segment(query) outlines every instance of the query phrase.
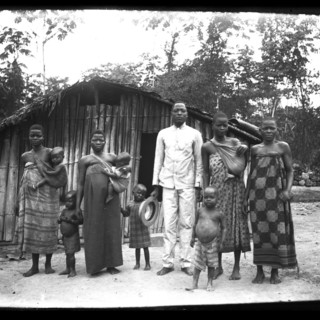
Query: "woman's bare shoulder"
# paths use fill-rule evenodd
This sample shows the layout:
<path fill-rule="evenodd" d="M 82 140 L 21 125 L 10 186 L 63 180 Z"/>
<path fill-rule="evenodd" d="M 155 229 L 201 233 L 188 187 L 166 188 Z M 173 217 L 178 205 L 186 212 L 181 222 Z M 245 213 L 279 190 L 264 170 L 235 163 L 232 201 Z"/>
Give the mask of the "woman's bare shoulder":
<path fill-rule="evenodd" d="M 215 147 L 211 141 L 208 141 L 204 143 L 203 142 L 202 149 L 207 151 L 207 152 L 211 153 L 216 151 Z"/>

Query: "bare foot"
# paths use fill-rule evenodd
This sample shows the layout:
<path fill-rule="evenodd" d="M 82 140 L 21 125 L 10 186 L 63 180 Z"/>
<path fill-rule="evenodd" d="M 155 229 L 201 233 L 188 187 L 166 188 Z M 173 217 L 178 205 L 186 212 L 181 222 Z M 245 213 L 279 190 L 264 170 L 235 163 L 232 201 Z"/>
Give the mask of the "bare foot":
<path fill-rule="evenodd" d="M 150 265 L 146 265 L 144 269 L 145 271 L 150 270 L 151 270 L 151 266 Z"/>
<path fill-rule="evenodd" d="M 140 269 L 140 264 L 136 264 L 133 269 L 135 270 Z"/>
<path fill-rule="evenodd" d="M 197 289 L 198 289 L 198 286 L 194 286 L 191 288 L 185 288 L 186 291 L 188 291 L 192 292 Z"/>
<path fill-rule="evenodd" d="M 234 268 L 232 273 L 230 277 L 229 276 L 229 280 L 237 280 L 241 279 L 240 273 L 238 268 Z"/>
<path fill-rule="evenodd" d="M 54 268 L 53 270 L 51 266 L 46 266 L 45 269 L 45 274 L 50 274 L 55 273 L 55 272 Z"/>
<path fill-rule="evenodd" d="M 252 283 L 258 284 L 262 284 L 265 278 L 264 272 L 262 272 L 258 271 L 256 276 L 252 281 Z"/>
<path fill-rule="evenodd" d="M 73 277 L 77 275 L 76 271 L 74 270 L 73 270 L 68 274 L 68 278 L 71 277 Z"/>
<path fill-rule="evenodd" d="M 206 290 L 210 292 L 213 291 L 214 291 L 214 289 L 212 285 L 213 284 L 209 284 L 208 283 L 207 288 Z"/>
<path fill-rule="evenodd" d="M 106 271 L 111 274 L 116 274 L 120 273 L 120 270 L 119 270 L 114 267 L 108 267 Z"/>
<path fill-rule="evenodd" d="M 217 267 L 219 268 L 215 268 L 213 276 L 213 280 L 217 279 L 222 273 L 223 275 L 223 271 L 222 267 Z"/>
<path fill-rule="evenodd" d="M 24 273 L 23 274 L 24 277 L 29 277 L 35 274 L 39 273 L 39 269 L 31 268 L 31 269 Z"/>
<path fill-rule="evenodd" d="M 281 283 L 281 281 L 278 274 L 278 270 L 271 270 L 270 284 L 277 284 Z"/>
<path fill-rule="evenodd" d="M 65 270 L 59 273 L 59 275 L 66 275 L 70 273 L 70 270 L 66 269 Z"/>

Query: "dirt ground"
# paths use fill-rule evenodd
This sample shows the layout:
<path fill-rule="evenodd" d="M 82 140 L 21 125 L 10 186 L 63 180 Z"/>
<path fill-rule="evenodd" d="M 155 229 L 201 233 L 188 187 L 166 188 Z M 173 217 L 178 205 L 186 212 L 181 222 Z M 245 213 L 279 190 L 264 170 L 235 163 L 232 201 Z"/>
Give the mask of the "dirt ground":
<path fill-rule="evenodd" d="M 192 278 L 181 272 L 176 259 L 175 271 L 161 277 L 155 274 L 161 267 L 162 247 L 150 247 L 151 262 L 152 270 L 148 271 L 143 271 L 144 263 L 140 270 L 132 270 L 135 262 L 134 249 L 130 249 L 127 244 L 123 245 L 124 265 L 118 268 L 122 271 L 116 275 L 112 275 L 102 272 L 98 275 L 93 277 L 86 274 L 83 248 L 76 256 L 76 266 L 78 275 L 72 279 L 57 274 L 65 268 L 65 257 L 62 247 L 55 253 L 52 260 L 56 273 L 48 275 L 44 274 L 44 257 L 40 257 L 40 273 L 29 278 L 25 278 L 21 275 L 32 265 L 30 260 L 18 260 L 0 259 L 0 308 L 10 309 L 23 308 L 94 308 L 125 309 L 129 308 L 148 309 L 184 309 L 189 307 L 218 306 L 253 306 L 258 304 L 289 305 L 284 302 L 291 302 L 297 305 L 301 302 L 317 302 L 320 298 L 320 271 L 319 267 L 320 231 L 320 202 L 305 203 L 299 202 L 292 204 L 297 255 L 300 268 L 300 275 L 299 279 L 295 270 L 280 270 L 281 284 L 272 286 L 269 282 L 270 269 L 266 269 L 266 278 L 263 284 L 252 284 L 251 281 L 255 275 L 256 268 L 253 264 L 252 251 L 241 255 L 241 279 L 237 281 L 227 280 L 233 268 L 233 253 L 223 254 L 223 262 L 224 274 L 214 281 L 215 290 L 211 292 L 205 291 L 207 274 L 201 272 L 198 291 L 189 292 L 184 289 L 191 286 Z M 179 253 L 177 249 L 176 258 Z"/>

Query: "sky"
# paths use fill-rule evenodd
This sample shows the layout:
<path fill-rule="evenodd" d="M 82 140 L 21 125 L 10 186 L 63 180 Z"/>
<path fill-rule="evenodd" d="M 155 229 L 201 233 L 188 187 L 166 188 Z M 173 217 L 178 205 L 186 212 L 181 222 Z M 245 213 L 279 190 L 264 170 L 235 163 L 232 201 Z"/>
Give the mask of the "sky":
<path fill-rule="evenodd" d="M 81 80 L 82 73 L 87 70 L 108 63 L 116 63 L 139 62 L 142 54 L 159 55 L 161 59 L 165 60 L 164 47 L 165 43 L 171 38 L 168 29 L 163 30 L 159 28 L 154 30 L 150 29 L 146 31 L 142 20 L 152 12 L 146 11 L 111 10 L 83 10 L 76 13 L 82 17 L 82 23 L 78 23 L 73 33 L 69 33 L 65 39 L 61 41 L 54 39 L 47 42 L 45 53 L 46 67 L 46 77 L 58 76 L 62 78 L 69 77 L 69 85 Z M 191 32 L 187 37 L 180 37 L 177 48 L 177 62 L 181 63 L 186 59 L 192 59 L 196 51 L 200 49 L 196 34 Z M 34 57 L 27 57 L 25 63 L 28 67 L 28 73 L 42 73 L 41 46 L 33 47 Z M 9 26 L 28 30 L 30 24 L 13 25 L 15 15 L 8 11 L 0 11 L 0 27 Z M 254 48 L 259 48 L 261 41 L 257 33 L 252 33 L 250 39 L 235 39 L 229 42 L 234 46 L 243 45 L 243 41 L 247 41 L 248 45 Z M 206 22 L 213 13 L 208 12 L 187 12 L 188 17 L 197 19 Z M 237 13 L 240 18 L 258 19 L 261 14 L 252 12 Z M 312 66 L 320 71 L 320 60 L 316 54 L 312 59 Z M 33 29 L 40 33 L 41 25 L 37 28 L 32 24 Z M 169 31 L 172 32 L 175 27 L 174 22 Z M 133 19 L 138 20 L 136 24 L 131 23 Z M 175 15 L 183 14 L 178 11 Z"/>
<path fill-rule="evenodd" d="M 165 58 L 163 49 L 166 41 L 170 40 L 170 35 L 167 30 L 153 30 L 149 29 L 146 31 L 142 23 L 133 24 L 131 20 L 135 18 L 142 22 L 143 17 L 151 12 L 145 11 L 111 10 L 85 10 L 80 13 L 84 23 L 79 23 L 73 33 L 71 33 L 62 41 L 52 39 L 47 43 L 45 52 L 46 66 L 46 73 L 47 77 L 53 76 L 68 77 L 72 84 L 81 78 L 81 73 L 90 68 L 96 67 L 102 64 L 110 62 L 115 63 L 138 62 L 142 53 L 148 52 L 152 55 L 158 55 L 163 59 Z M 177 60 L 182 63 L 186 59 L 193 58 L 195 52 L 200 49 L 195 33 L 191 37 L 179 39 L 177 50 L 178 52 Z M 40 46 L 34 48 L 35 58 L 27 58 L 27 65 L 30 73 L 36 73 L 41 72 L 41 61 Z M 0 14 L 0 26 L 12 25 L 14 15 L 8 11 L 2 11 Z M 201 12 L 197 12 L 193 14 L 199 19 L 203 20 L 207 19 L 212 13 Z M 23 23 L 14 27 L 23 29 Z M 257 13 L 245 13 L 248 15 L 257 16 Z"/>

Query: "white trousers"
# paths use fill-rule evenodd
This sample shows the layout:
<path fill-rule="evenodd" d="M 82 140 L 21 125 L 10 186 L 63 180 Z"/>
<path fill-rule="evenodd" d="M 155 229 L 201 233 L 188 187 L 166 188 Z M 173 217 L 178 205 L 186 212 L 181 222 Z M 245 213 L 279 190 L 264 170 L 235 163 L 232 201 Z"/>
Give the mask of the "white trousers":
<path fill-rule="evenodd" d="M 177 240 L 177 236 L 179 233 L 179 240 L 180 260 L 179 260 L 181 268 L 190 267 L 191 265 L 191 251 L 190 242 L 192 235 L 192 230 L 195 218 L 195 188 L 189 188 L 180 190 L 165 188 L 163 188 L 163 198 L 162 202 L 164 221 L 164 243 L 163 266 L 169 268 L 174 267 L 175 247 Z"/>

